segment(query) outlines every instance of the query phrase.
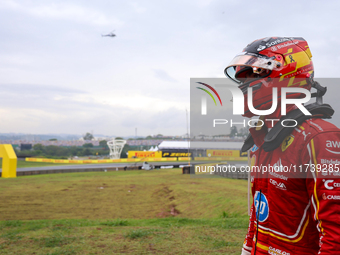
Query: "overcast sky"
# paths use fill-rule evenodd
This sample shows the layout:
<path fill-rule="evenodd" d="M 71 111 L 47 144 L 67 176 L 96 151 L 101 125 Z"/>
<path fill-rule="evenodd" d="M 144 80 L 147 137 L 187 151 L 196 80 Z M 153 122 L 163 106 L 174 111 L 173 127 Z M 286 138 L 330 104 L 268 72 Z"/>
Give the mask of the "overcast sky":
<path fill-rule="evenodd" d="M 169 135 L 180 135 L 186 133 L 186 108 L 190 109 L 190 77 L 223 77 L 223 70 L 233 57 L 253 40 L 269 36 L 301 36 L 307 40 L 312 51 L 316 77 L 339 77 L 340 64 L 339 1 L 212 1 L 208 0 L 194 1 L 144 1 L 30 0 L 0 0 L 0 115 L 1 121 L 0 132 L 45 133 L 58 133 L 81 134 L 93 130 L 95 134 L 133 136 L 137 127 L 139 135 L 160 134 Z M 340 110 L 339 101 L 336 97 L 340 91 L 339 87 L 331 87 L 329 99 Z M 100 36 L 113 30 L 117 36 L 113 38 Z M 337 113 L 335 121 L 340 119 Z"/>

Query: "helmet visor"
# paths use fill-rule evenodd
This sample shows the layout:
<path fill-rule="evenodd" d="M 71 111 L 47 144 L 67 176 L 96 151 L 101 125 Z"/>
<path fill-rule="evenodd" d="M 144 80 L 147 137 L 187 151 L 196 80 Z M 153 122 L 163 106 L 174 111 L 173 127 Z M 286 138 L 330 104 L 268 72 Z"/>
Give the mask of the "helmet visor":
<path fill-rule="evenodd" d="M 225 70 L 225 74 L 230 78 L 236 82 L 240 83 L 244 82 L 244 75 L 250 72 L 258 74 L 257 77 L 265 76 L 267 72 L 272 70 L 281 66 L 280 62 L 277 61 L 271 58 L 266 57 L 258 55 L 259 56 L 253 55 L 248 55 L 245 53 L 241 53 L 234 58 L 230 63 Z"/>

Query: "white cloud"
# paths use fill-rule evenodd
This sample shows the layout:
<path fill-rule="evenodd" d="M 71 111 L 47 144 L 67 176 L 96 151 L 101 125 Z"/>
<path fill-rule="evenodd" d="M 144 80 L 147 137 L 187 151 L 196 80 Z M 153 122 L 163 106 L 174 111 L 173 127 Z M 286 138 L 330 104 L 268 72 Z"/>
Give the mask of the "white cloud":
<path fill-rule="evenodd" d="M 282 9 L 279 3 L 262 4 L 254 5 L 252 1 L 213 1 L 209 0 L 193 1 L 122 1 L 38 0 L 34 1 L 22 0 L 1 0 L 0 5 L 0 33 L 2 37 L 0 44 L 0 75 L 1 79 L 0 110 L 2 119 L 7 123 L 2 126 L 2 132 L 15 132 L 46 133 L 52 132 L 77 133 L 86 132 L 91 128 L 109 134 L 133 134 L 135 126 L 139 128 L 138 134 L 163 133 L 183 134 L 181 126 L 185 120 L 185 108 L 189 108 L 190 93 L 189 82 L 190 77 L 224 77 L 223 70 L 235 55 L 254 39 L 270 36 L 302 36 L 310 43 L 317 77 L 338 77 L 338 62 L 340 38 L 338 32 L 340 20 L 335 18 L 339 4 L 335 1 L 305 1 L 299 2 L 288 0 L 285 5 L 293 7 L 280 18 L 277 10 Z M 112 38 L 101 37 L 101 34 L 114 30 L 118 37 Z M 330 88 L 328 94 L 337 95 L 338 87 Z"/>
<path fill-rule="evenodd" d="M 136 13 L 143 13 L 147 10 L 146 8 L 141 6 L 139 3 L 135 2 L 129 2 L 128 4 L 133 8 Z"/>
<path fill-rule="evenodd" d="M 0 3 L 0 9 L 8 9 L 19 12 L 31 15 L 35 17 L 47 19 L 58 19 L 75 21 L 81 23 L 103 26 L 109 25 L 117 27 L 122 26 L 123 22 L 116 18 L 111 16 L 109 17 L 102 12 L 79 5 L 67 2 L 65 3 L 57 1 L 53 2 L 44 2 L 41 4 L 37 4 L 33 2 L 22 2 L 5 0 Z"/>
<path fill-rule="evenodd" d="M 177 82 L 177 80 L 170 76 L 166 71 L 159 69 L 154 69 L 153 72 L 154 70 L 155 77 L 163 81 L 170 82 Z"/>

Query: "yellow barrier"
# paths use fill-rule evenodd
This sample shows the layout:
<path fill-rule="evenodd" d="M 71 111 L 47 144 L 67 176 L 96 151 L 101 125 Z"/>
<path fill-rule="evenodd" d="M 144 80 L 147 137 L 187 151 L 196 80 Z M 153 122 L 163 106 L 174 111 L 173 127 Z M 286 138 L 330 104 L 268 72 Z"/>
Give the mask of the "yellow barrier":
<path fill-rule="evenodd" d="M 56 161 L 55 159 L 53 163 L 69 163 L 69 160 L 62 160 L 56 159 Z"/>
<path fill-rule="evenodd" d="M 54 163 L 55 160 L 53 159 L 37 158 L 25 158 L 25 161 L 32 162 L 43 162 Z"/>
<path fill-rule="evenodd" d="M 210 161 L 219 161 L 223 160 L 236 161 L 245 161 L 249 160 L 245 157 L 195 157 L 195 160 Z"/>
<path fill-rule="evenodd" d="M 240 151 L 238 150 L 207 150 L 206 153 L 209 157 L 240 157 Z"/>
<path fill-rule="evenodd" d="M 178 157 L 178 161 L 187 161 L 192 159 L 189 157 Z"/>
<path fill-rule="evenodd" d="M 0 156 L 2 159 L 2 177 L 5 178 L 15 178 L 16 176 L 17 161 L 17 157 L 13 149 L 12 145 L 8 144 L 0 144 Z"/>
<path fill-rule="evenodd" d="M 65 163 L 84 164 L 88 164 L 109 163 L 115 163 L 134 162 L 146 162 L 167 161 L 177 161 L 177 158 L 131 158 L 103 160 L 68 160 L 56 159 L 36 158 L 25 158 L 25 161 L 32 162 L 38 162 L 59 163 Z"/>
<path fill-rule="evenodd" d="M 171 157 L 167 158 L 163 158 L 162 161 L 177 161 L 177 158 L 175 157 Z"/>
<path fill-rule="evenodd" d="M 173 157 L 175 158 L 170 158 L 170 157 L 168 158 L 149 158 L 141 160 L 144 162 L 144 161 L 149 162 L 164 161 L 177 161 L 177 158 Z"/>
<path fill-rule="evenodd" d="M 83 160 L 68 160 L 68 163 L 72 163 L 81 164 L 83 163 Z M 55 161 L 54 163 L 56 163 Z"/>
<path fill-rule="evenodd" d="M 151 151 L 128 151 L 128 158 L 136 157 L 137 158 L 161 158 L 162 156 L 162 152 L 160 151 L 155 151 L 157 152 Z"/>

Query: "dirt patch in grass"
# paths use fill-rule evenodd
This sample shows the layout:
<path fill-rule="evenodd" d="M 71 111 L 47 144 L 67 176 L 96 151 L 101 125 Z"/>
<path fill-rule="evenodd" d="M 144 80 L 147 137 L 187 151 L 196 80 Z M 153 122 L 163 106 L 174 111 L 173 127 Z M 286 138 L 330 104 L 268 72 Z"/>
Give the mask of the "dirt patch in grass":
<path fill-rule="evenodd" d="M 145 219 L 159 217 L 186 217 L 193 218 L 222 217 L 223 210 L 230 215 L 245 216 L 247 211 L 246 199 L 247 195 L 247 182 L 242 180 L 232 180 L 221 178 L 204 178 L 194 179 L 190 176 L 181 174 L 181 169 L 164 169 L 151 171 L 121 171 L 105 172 L 57 174 L 28 176 L 11 179 L 0 179 L 0 191 L 2 195 L 0 202 L 0 220 L 7 220 L 56 219 L 113 219 L 126 218 Z"/>

